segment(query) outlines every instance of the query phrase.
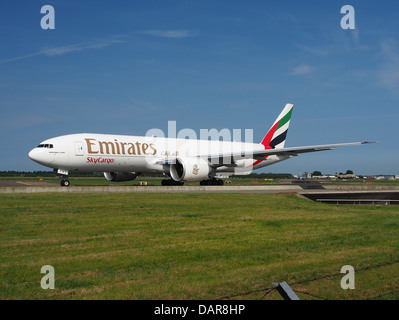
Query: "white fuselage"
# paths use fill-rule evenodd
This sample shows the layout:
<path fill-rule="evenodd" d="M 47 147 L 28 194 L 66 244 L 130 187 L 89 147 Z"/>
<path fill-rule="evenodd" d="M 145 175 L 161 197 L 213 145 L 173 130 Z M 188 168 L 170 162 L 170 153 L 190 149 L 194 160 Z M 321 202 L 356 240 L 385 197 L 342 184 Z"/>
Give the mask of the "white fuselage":
<path fill-rule="evenodd" d="M 239 142 L 165 138 L 155 137 L 97 134 L 82 133 L 60 136 L 43 141 L 40 145 L 30 151 L 29 157 L 37 163 L 55 169 L 62 169 L 71 172 L 128 172 L 165 173 L 169 175 L 167 163 L 177 158 L 186 158 L 201 157 L 207 160 L 207 156 L 230 153 L 239 153 L 243 151 L 247 153 L 264 150 L 266 148 L 261 144 L 245 143 Z M 238 172 L 236 168 L 241 168 L 243 172 L 249 173 L 252 169 L 256 169 L 290 158 L 286 156 L 280 156 L 272 155 L 261 160 L 249 159 L 238 159 L 231 165 L 210 163 L 211 173 L 222 172 Z"/>
<path fill-rule="evenodd" d="M 192 182 L 199 181 L 201 185 L 220 185 L 224 182 L 219 178 L 234 175 L 242 175 L 249 174 L 253 170 L 279 162 L 304 153 L 332 150 L 337 147 L 368 144 L 370 142 L 358 142 L 322 145 L 291 147 L 284 147 L 292 113 L 293 105 L 288 102 L 260 143 L 237 142 L 213 140 L 181 139 L 150 136 L 135 136 L 83 133 L 60 136 L 43 141 L 40 145 L 29 152 L 29 157 L 37 163 L 54 169 L 55 173 L 62 177 L 61 186 L 70 186 L 67 177 L 69 173 L 78 172 L 104 172 L 104 177 L 109 181 L 119 182 L 133 180 L 142 173 L 155 173 L 168 175 L 171 179 L 162 180 L 162 185 L 181 185 L 185 182 Z"/>

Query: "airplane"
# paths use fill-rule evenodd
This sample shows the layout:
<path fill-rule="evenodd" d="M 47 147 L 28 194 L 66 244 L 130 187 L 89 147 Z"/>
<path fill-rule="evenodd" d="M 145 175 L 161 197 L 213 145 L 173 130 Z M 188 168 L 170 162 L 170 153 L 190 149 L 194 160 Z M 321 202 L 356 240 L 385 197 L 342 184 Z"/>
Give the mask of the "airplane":
<path fill-rule="evenodd" d="M 28 153 L 29 158 L 42 165 L 53 168 L 55 174 L 61 177 L 61 186 L 69 186 L 68 173 L 73 172 L 104 172 L 104 177 L 109 181 L 117 182 L 134 180 L 142 173 L 164 174 L 170 178 L 162 180 L 163 186 L 182 185 L 186 182 L 200 182 L 200 185 L 223 185 L 223 179 L 234 174 L 241 175 L 248 174 L 254 170 L 283 161 L 304 153 L 332 150 L 336 147 L 362 145 L 374 142 L 359 142 L 306 146 L 284 148 L 293 109 L 293 104 L 286 105 L 260 143 L 191 139 L 182 139 L 148 136 L 133 136 L 84 133 L 64 135 L 49 139 L 42 142 Z"/>

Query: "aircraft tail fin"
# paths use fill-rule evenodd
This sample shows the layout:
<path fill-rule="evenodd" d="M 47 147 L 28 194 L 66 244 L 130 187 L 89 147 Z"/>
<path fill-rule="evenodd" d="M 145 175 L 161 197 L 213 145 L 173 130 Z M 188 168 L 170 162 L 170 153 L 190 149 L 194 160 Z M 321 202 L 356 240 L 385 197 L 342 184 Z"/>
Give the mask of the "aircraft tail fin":
<path fill-rule="evenodd" d="M 293 108 L 293 104 L 287 104 L 283 110 L 278 117 L 266 135 L 263 139 L 261 143 L 265 146 L 265 149 L 285 148 L 284 147 L 287 133 L 290 122 L 291 117 Z"/>

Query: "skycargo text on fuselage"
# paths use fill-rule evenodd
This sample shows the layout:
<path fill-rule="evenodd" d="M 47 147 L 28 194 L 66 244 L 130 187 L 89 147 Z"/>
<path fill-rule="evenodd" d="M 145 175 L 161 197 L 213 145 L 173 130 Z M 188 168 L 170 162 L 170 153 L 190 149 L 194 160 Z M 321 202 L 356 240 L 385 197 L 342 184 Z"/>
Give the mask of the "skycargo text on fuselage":
<path fill-rule="evenodd" d="M 98 154 L 99 155 L 156 155 L 157 151 L 153 143 L 143 143 L 138 141 L 134 142 L 120 142 L 116 139 L 113 141 L 99 141 L 93 138 L 85 138 L 87 146 L 87 150 L 88 154 L 94 155 Z"/>

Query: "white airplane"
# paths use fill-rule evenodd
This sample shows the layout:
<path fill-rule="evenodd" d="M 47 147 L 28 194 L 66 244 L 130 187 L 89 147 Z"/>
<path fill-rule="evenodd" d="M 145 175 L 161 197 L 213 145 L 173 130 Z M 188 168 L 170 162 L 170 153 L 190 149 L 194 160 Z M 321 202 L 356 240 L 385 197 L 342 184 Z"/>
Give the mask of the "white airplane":
<path fill-rule="evenodd" d="M 287 104 L 263 139 L 260 143 L 252 143 L 188 139 L 180 139 L 160 137 L 95 134 L 86 133 L 65 135 L 45 140 L 29 152 L 29 158 L 40 164 L 54 169 L 55 174 L 62 178 L 61 186 L 69 186 L 68 172 L 103 172 L 107 180 L 116 182 L 133 180 L 142 173 L 165 174 L 171 178 L 162 181 L 162 185 L 182 185 L 186 182 L 199 181 L 201 185 L 222 185 L 223 181 L 219 177 L 227 177 L 233 174 L 247 174 L 254 170 L 285 160 L 302 153 L 331 150 L 336 147 L 360 145 L 372 142 L 358 142 L 284 148 L 287 133 L 293 108 L 293 104 Z"/>

